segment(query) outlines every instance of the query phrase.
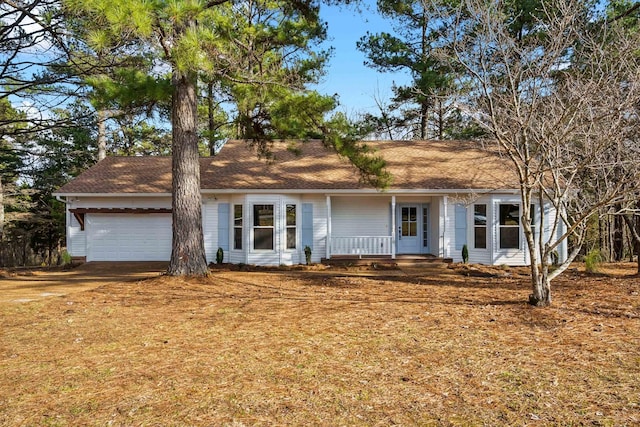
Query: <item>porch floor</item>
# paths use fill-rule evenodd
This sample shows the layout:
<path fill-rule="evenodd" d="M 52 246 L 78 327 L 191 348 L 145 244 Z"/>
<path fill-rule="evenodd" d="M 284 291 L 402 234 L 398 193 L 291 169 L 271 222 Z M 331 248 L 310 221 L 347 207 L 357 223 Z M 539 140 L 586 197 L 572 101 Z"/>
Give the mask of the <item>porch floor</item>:
<path fill-rule="evenodd" d="M 328 259 L 322 258 L 322 264 L 337 266 L 356 265 L 366 265 L 377 264 L 391 266 L 404 266 L 409 267 L 432 266 L 439 264 L 449 264 L 453 262 L 452 258 L 445 258 L 439 257 L 429 254 L 401 254 L 394 259 L 389 255 L 384 256 L 374 255 L 335 255 Z"/>

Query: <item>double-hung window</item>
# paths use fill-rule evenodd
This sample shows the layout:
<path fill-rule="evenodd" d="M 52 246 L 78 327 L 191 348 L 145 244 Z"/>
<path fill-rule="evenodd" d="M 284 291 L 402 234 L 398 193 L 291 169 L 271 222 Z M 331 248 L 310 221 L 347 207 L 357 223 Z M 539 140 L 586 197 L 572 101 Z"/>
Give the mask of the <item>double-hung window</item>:
<path fill-rule="evenodd" d="M 234 220 L 233 224 L 234 236 L 234 241 L 233 248 L 236 250 L 241 250 L 243 246 L 242 241 L 243 243 L 243 205 L 234 205 Z"/>
<path fill-rule="evenodd" d="M 296 204 L 286 204 L 286 249 L 296 249 L 296 223 L 297 219 L 296 210 Z"/>
<path fill-rule="evenodd" d="M 479 249 L 486 249 L 487 245 L 487 204 L 474 204 L 474 248 Z"/>
<path fill-rule="evenodd" d="M 258 250 L 274 250 L 274 204 L 255 204 L 253 207 L 253 230 L 254 238 L 253 249 Z"/>
<path fill-rule="evenodd" d="M 536 232 L 536 221 L 535 223 L 536 213 L 535 206 L 536 205 L 532 204 L 530 206 L 530 217 L 531 223 L 530 221 L 532 233 L 535 240 Z"/>
<path fill-rule="evenodd" d="M 499 245 L 501 249 L 518 249 L 520 246 L 520 208 L 519 204 L 499 204 Z"/>

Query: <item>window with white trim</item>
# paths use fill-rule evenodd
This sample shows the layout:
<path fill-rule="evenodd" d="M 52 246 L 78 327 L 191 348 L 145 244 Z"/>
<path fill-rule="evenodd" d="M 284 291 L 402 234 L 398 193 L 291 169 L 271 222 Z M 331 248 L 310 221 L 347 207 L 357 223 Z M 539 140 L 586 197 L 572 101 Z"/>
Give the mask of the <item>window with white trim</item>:
<path fill-rule="evenodd" d="M 487 249 L 487 204 L 474 204 L 474 248 L 479 249 Z"/>
<path fill-rule="evenodd" d="M 532 204 L 530 206 L 530 219 L 532 234 L 534 237 L 535 240 L 536 231 L 535 214 L 536 213 L 535 206 L 536 205 Z"/>
<path fill-rule="evenodd" d="M 295 204 L 286 204 L 286 249 L 296 249 L 296 243 L 297 237 L 296 228 L 297 230 L 296 223 L 297 221 L 296 206 Z"/>
<path fill-rule="evenodd" d="M 519 249 L 520 245 L 520 208 L 519 204 L 499 204 L 499 247 L 502 249 Z"/>
<path fill-rule="evenodd" d="M 234 243 L 233 248 L 236 250 L 241 250 L 243 246 L 243 205 L 234 205 L 234 220 L 233 224 L 234 236 Z"/>
<path fill-rule="evenodd" d="M 255 204 L 253 207 L 253 249 L 258 250 L 274 250 L 274 204 Z"/>

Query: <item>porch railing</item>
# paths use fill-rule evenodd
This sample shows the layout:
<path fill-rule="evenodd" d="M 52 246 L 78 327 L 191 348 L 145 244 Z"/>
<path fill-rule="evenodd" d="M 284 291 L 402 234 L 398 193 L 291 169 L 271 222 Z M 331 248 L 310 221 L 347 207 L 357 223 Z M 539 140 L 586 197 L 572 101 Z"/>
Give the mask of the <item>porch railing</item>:
<path fill-rule="evenodd" d="M 331 245 L 330 247 L 331 255 L 355 255 L 359 256 L 368 255 L 392 255 L 392 236 L 348 236 L 346 237 L 331 237 Z"/>

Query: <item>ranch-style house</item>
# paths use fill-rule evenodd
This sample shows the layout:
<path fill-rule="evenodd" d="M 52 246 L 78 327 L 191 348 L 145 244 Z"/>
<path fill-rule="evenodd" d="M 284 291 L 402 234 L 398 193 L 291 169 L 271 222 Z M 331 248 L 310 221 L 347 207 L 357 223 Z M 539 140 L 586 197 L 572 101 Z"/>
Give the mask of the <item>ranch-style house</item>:
<path fill-rule="evenodd" d="M 389 257 L 426 254 L 461 261 L 461 248 L 467 244 L 470 262 L 491 265 L 527 265 L 529 257 L 522 229 L 517 177 L 509 161 L 494 150 L 484 149 L 479 142 L 459 141 L 382 141 L 368 142 L 386 161 L 393 178 L 392 184 L 383 191 L 364 184 L 353 165 L 317 141 L 272 143 L 273 161 L 260 160 L 247 141 L 229 140 L 216 156 L 200 158 L 203 229 L 207 260 L 214 262 L 218 248 L 223 248 L 226 262 L 262 265 L 291 265 L 305 262 L 305 246 L 311 249 L 313 262 L 339 257 Z M 66 203 L 67 251 L 75 258 L 90 261 L 168 261 L 171 253 L 171 157 L 107 157 L 58 190 L 55 194 Z M 552 206 L 534 207 L 535 233 L 549 233 L 554 216 Z M 564 244 L 558 249 L 560 261 L 567 257 Z M 542 209 L 544 213 L 544 224 L 539 224 Z"/>

